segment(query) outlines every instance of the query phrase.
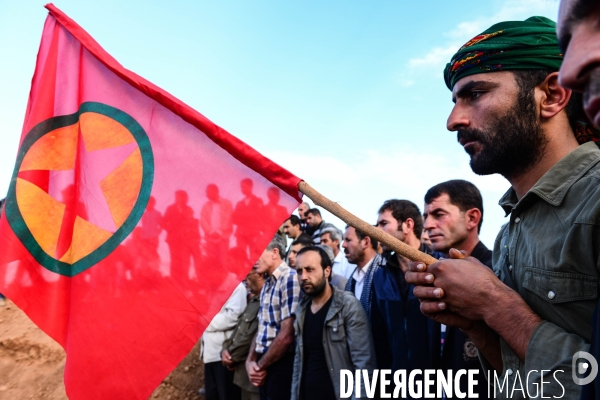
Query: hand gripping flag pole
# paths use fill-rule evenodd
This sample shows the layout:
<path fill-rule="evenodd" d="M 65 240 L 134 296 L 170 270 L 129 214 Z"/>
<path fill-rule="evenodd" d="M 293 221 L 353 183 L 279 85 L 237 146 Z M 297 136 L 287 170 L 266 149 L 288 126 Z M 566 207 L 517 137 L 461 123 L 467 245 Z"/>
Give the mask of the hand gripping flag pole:
<path fill-rule="evenodd" d="M 315 204 L 324 208 L 351 226 L 360 231 L 386 245 L 399 254 L 413 261 L 422 262 L 427 265 L 431 265 L 439 260 L 431 256 L 415 249 L 397 239 L 385 232 L 362 220 L 343 208 L 337 203 L 330 200 L 321 194 L 304 181 L 299 182 L 299 191 L 309 197 Z"/>

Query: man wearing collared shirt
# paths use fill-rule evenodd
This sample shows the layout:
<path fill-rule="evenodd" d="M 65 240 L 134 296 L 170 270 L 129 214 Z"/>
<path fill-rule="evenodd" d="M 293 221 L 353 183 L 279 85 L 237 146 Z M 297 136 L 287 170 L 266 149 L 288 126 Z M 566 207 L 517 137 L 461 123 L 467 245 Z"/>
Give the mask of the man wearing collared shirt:
<path fill-rule="evenodd" d="M 424 231 L 428 232 L 434 250 L 443 254 L 444 258 L 448 258 L 450 249 L 454 248 L 475 258 L 490 269 L 492 268 L 492 252 L 478 239 L 483 220 L 483 200 L 480 192 L 473 183 L 463 180 L 450 180 L 436 185 L 429 189 L 424 197 L 425 205 L 423 214 L 424 222 Z M 455 373 L 463 369 L 480 371 L 473 379 L 475 383 L 474 391 L 480 399 L 488 398 L 486 372 L 481 368 L 477 350 L 471 339 L 458 329 L 438 323 L 429 319 L 432 368 L 445 371 L 450 370 Z M 463 392 L 467 391 L 469 382 L 466 376 L 462 376 L 458 385 Z"/>
<path fill-rule="evenodd" d="M 261 304 L 259 312 L 259 326 L 255 341 L 255 346 L 251 349 L 246 362 L 246 368 L 251 384 L 260 387 L 261 400 L 286 400 L 290 398 L 294 355 L 294 329 L 293 325 L 300 292 L 295 270 L 291 269 L 283 260 L 281 256 L 285 250 L 285 245 L 281 236 L 275 235 L 271 242 L 263 252 L 258 261 L 257 272 L 265 275 L 265 283 L 261 292 Z"/>
<path fill-rule="evenodd" d="M 344 237 L 344 242 L 342 246 L 348 261 L 357 266 L 346 284 L 346 290 L 354 293 L 356 298 L 359 299 L 369 318 L 371 309 L 372 299 L 372 284 L 373 276 L 383 262 L 383 258 L 377 252 L 378 242 L 370 237 L 357 230 L 353 227 L 347 225 Z"/>
<path fill-rule="evenodd" d="M 414 294 L 422 300 L 421 308 L 424 313 L 439 322 L 461 328 L 477 346 L 485 369 L 495 370 L 505 388 L 500 393 L 496 386 L 497 398 L 511 398 L 506 388 L 523 387 L 516 392 L 523 396 L 578 399 L 581 388 L 572 378 L 572 361 L 575 353 L 588 350 L 591 337 L 591 317 L 598 299 L 600 251 L 600 151 L 594 142 L 579 145 L 578 139 L 590 139 L 581 129 L 581 99 L 572 99 L 570 90 L 559 85 L 558 72 L 562 59 L 555 33 L 555 23 L 543 17 L 533 17 L 523 21 L 498 23 L 463 46 L 447 66 L 444 77 L 456 103 L 447 121 L 448 130 L 457 131 L 459 141 L 470 156 L 472 171 L 483 175 L 498 173 L 504 176 L 512 186 L 499 202 L 510 218 L 498 234 L 493 251 L 493 272 L 474 258 L 468 258 L 453 249 L 448 254 L 452 258 L 426 267 L 420 263 L 411 264 L 405 278 L 416 285 Z"/>
<path fill-rule="evenodd" d="M 334 255 L 332 271 L 335 275 L 344 277 L 345 279 L 349 279 L 357 266 L 348 262 L 344 252 L 339 249 L 342 242 L 342 233 L 337 228 L 331 227 L 323 230 L 321 234 L 321 244 L 328 246 L 332 250 Z"/>

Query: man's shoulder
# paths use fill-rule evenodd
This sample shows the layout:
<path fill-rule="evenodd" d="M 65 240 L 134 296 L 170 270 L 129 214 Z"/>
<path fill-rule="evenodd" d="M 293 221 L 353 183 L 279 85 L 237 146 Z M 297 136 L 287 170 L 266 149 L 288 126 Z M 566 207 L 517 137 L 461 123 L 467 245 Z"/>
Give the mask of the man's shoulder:
<path fill-rule="evenodd" d="M 286 283 L 289 287 L 290 284 L 294 285 L 298 285 L 297 276 L 297 271 L 286 264 L 279 267 L 280 271 L 280 275 L 276 280 L 282 284 Z"/>
<path fill-rule="evenodd" d="M 334 292 L 334 296 L 337 300 L 338 302 L 344 306 L 349 306 L 351 307 L 357 305 L 361 307 L 363 307 L 362 306 L 359 300 L 355 297 L 354 293 L 349 291 L 335 290 Z"/>
<path fill-rule="evenodd" d="M 576 217 L 574 223 L 579 223 L 595 225 L 600 225 L 600 163 L 598 163 L 572 185 L 563 202 L 561 211 L 568 213 Z"/>

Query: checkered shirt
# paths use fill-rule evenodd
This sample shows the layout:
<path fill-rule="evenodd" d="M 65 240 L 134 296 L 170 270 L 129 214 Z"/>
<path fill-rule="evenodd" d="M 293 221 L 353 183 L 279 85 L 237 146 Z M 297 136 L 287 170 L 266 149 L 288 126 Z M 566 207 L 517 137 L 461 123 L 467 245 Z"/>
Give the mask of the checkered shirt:
<path fill-rule="evenodd" d="M 281 321 L 294 315 L 299 301 L 300 288 L 298 283 L 296 271 L 283 262 L 272 274 L 272 276 L 266 276 L 260 299 L 261 303 L 259 313 L 259 326 L 256 341 L 256 352 L 264 354 L 268 349 L 279 332 L 281 327 Z"/>

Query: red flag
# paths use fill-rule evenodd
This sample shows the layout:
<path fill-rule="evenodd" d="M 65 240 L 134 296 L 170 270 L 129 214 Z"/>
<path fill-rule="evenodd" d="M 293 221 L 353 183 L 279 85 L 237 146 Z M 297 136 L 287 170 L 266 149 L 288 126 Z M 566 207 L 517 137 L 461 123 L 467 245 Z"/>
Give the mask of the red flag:
<path fill-rule="evenodd" d="M 67 354 L 64 383 L 70 399 L 146 399 L 170 371 L 183 359 L 282 223 L 300 201 L 297 178 L 163 90 L 122 67 L 72 20 L 50 3 L 36 65 L 16 165 L 0 227 L 3 249 L 0 259 L 0 291 L 14 301 L 42 329 L 63 346 Z"/>

